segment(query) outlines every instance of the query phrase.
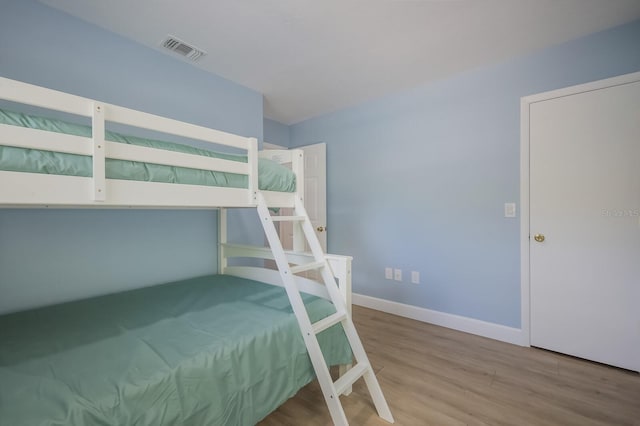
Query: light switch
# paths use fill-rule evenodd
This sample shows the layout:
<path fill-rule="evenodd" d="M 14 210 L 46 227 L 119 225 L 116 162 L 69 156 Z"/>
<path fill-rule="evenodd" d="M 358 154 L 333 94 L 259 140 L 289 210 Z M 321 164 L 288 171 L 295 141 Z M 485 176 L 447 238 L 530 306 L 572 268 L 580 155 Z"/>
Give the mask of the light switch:
<path fill-rule="evenodd" d="M 515 218 L 516 216 L 516 205 L 517 204 L 509 202 L 511 203 L 505 203 L 504 206 L 504 217 L 509 218 Z"/>

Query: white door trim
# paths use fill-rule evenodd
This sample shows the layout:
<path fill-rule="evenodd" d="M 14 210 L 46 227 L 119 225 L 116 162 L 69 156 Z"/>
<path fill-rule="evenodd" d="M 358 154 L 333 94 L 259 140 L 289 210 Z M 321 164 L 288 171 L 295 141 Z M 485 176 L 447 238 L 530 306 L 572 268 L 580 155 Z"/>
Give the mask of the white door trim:
<path fill-rule="evenodd" d="M 538 94 L 531 95 L 521 98 L 521 132 L 520 155 L 520 194 L 521 216 L 520 238 L 521 246 L 521 318 L 522 340 L 521 345 L 530 347 L 530 245 L 530 142 L 529 121 L 530 105 L 537 102 L 605 88 L 640 81 L 640 72 L 624 75 Z"/>
<path fill-rule="evenodd" d="M 263 144 L 263 150 L 288 150 L 289 148 L 287 147 L 275 144 L 274 144 L 264 141 Z"/>

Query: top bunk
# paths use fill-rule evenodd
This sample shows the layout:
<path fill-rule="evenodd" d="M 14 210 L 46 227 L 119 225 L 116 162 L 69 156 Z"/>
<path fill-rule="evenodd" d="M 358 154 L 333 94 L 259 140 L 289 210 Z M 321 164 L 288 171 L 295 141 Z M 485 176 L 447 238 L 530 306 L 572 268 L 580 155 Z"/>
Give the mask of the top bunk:
<path fill-rule="evenodd" d="M 293 207 L 296 197 L 302 198 L 303 176 L 302 150 L 258 151 L 256 138 L 245 137 L 21 82 L 0 77 L 0 207 L 34 207 L 181 208 L 256 207 L 258 190 L 271 208 Z"/>

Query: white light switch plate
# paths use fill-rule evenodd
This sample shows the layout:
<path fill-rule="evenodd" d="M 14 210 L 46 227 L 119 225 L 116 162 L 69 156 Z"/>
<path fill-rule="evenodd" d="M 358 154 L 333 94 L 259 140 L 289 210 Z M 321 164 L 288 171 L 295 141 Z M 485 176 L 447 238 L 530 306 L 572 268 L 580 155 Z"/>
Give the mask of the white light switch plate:
<path fill-rule="evenodd" d="M 504 217 L 508 218 L 512 218 L 516 217 L 516 204 L 514 203 L 505 203 L 504 206 Z"/>

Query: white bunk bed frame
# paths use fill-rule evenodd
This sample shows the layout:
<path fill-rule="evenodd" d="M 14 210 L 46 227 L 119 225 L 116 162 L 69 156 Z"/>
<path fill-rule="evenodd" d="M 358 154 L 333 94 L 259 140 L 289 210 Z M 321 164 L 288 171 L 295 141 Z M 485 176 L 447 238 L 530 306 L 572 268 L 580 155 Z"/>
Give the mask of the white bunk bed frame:
<path fill-rule="evenodd" d="M 285 287 L 297 319 L 332 418 L 335 424 L 348 425 L 338 395 L 350 393 L 351 386 L 359 377 L 364 377 L 379 415 L 391 423 L 393 419 L 351 319 L 351 257 L 323 254 L 303 205 L 303 185 L 298 184 L 296 192 L 290 193 L 258 190 L 258 156 L 266 157 L 281 163 L 290 163 L 298 183 L 304 182 L 303 155 L 301 150 L 258 151 L 257 140 L 199 126 L 0 77 L 0 99 L 89 118 L 92 124 L 92 138 L 0 124 L 0 145 L 91 156 L 93 164 L 93 177 L 81 177 L 22 172 L 0 171 L 0 208 L 140 208 L 219 209 L 219 273 L 237 276 Z M 107 179 L 104 174 L 106 158 L 247 175 L 248 188 L 237 188 Z M 105 141 L 105 122 L 114 123 L 211 143 L 213 150 L 228 147 L 238 149 L 247 156 L 247 163 Z M 227 208 L 256 208 L 268 239 L 270 248 L 227 244 Z M 317 341 L 316 334 L 337 323 L 342 324 L 356 360 L 356 365 L 341 367 L 338 381 L 332 380 Z M 310 322 L 300 295 L 300 291 L 328 299 L 336 306 L 336 313 L 314 324 Z M 284 252 L 273 222 L 281 220 L 294 221 L 294 250 Z M 236 257 L 275 260 L 279 270 L 250 266 L 229 266 L 228 259 Z M 320 270 L 324 283 L 319 283 L 295 274 L 313 269 Z M 294 216 L 271 216 L 270 208 L 294 208 Z M 306 244 L 311 248 L 311 253 L 303 251 Z"/>

